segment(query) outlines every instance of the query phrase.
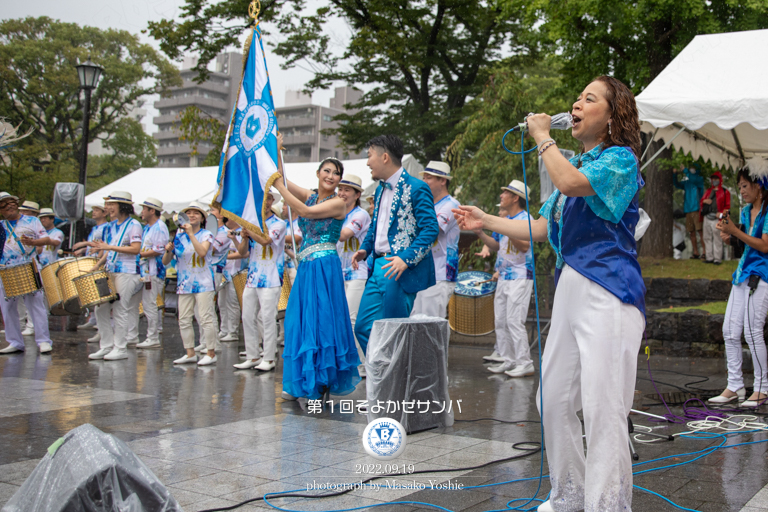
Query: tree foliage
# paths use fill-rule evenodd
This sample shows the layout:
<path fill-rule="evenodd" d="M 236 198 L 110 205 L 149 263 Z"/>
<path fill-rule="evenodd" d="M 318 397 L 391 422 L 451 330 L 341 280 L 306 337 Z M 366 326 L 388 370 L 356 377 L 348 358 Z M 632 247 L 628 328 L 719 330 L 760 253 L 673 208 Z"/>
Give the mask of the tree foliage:
<path fill-rule="evenodd" d="M 180 135 L 179 140 L 187 142 L 192 148 L 191 156 L 198 155 L 198 147 L 201 142 L 208 141 L 214 146 L 214 150 L 210 151 L 201 163 L 202 166 L 212 166 L 218 164 L 225 139 L 227 127 L 217 119 L 209 115 L 198 107 L 193 105 L 187 107 L 178 114 L 178 121 L 174 126 L 178 131 Z"/>
<path fill-rule="evenodd" d="M 117 172 L 126 173 L 140 165 L 154 164 L 155 147 L 153 139 L 145 134 L 138 122 L 124 117 L 144 96 L 164 92 L 169 86 L 181 84 L 178 69 L 149 45 L 141 44 L 136 36 L 121 30 L 104 30 L 56 21 L 46 17 L 0 21 L 0 112 L 14 125 L 21 123 L 23 130 L 30 125 L 35 128 L 34 134 L 19 143 L 0 166 L 0 187 L 11 189 L 47 204 L 51 199 L 51 191 L 55 181 L 77 181 L 77 172 L 82 140 L 82 102 L 75 65 L 89 58 L 105 69 L 97 88 L 92 92 L 89 142 L 99 139 L 115 153 L 102 158 L 89 158 L 89 175 L 94 172 L 94 178 Z"/>
<path fill-rule="evenodd" d="M 526 56 L 535 45 L 528 32 L 529 21 L 514 14 L 502 15 L 502 0 L 483 0 L 472 2 L 461 0 L 332 0 L 310 13 L 305 0 L 262 3 L 262 19 L 276 24 L 282 39 L 275 45 L 275 52 L 286 59 L 286 68 L 306 62 L 315 72 L 315 76 L 305 87 L 309 90 L 323 89 L 335 82 L 349 83 L 368 91 L 355 106 L 360 111 L 338 117 L 343 123 L 337 130 L 344 145 L 358 152 L 373 135 L 387 132 L 401 135 L 408 150 L 422 159 L 438 159 L 457 133 L 456 125 L 464 117 L 466 100 L 480 93 L 491 66 L 500 60 L 502 48 Z M 206 65 L 214 56 L 236 42 L 247 22 L 247 0 L 213 3 L 206 0 L 187 0 L 179 22 L 168 20 L 150 24 L 150 33 L 161 42 L 161 47 L 172 59 L 190 51 L 202 54 L 197 68 L 204 79 Z M 348 25 L 352 35 L 342 52 L 335 51 L 332 35 L 326 30 L 330 21 L 341 19 Z"/>

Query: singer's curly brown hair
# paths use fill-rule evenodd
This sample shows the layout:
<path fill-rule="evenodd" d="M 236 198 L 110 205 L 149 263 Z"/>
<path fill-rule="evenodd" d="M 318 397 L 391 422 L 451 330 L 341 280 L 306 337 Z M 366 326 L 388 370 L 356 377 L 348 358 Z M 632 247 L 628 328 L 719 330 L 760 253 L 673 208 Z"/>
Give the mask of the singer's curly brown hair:
<path fill-rule="evenodd" d="M 612 121 L 610 125 L 611 129 L 610 136 L 606 127 L 604 139 L 604 147 L 619 146 L 629 146 L 639 159 L 641 147 L 640 125 L 637 107 L 633 93 L 624 83 L 610 76 L 599 76 L 592 81 L 604 83 L 607 89 L 607 99 L 610 109 Z"/>

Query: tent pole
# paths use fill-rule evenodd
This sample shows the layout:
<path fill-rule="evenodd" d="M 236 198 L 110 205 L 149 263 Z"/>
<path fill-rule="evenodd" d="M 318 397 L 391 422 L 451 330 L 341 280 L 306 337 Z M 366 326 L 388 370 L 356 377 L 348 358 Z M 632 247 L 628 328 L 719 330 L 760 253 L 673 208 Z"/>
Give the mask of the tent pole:
<path fill-rule="evenodd" d="M 650 159 L 650 160 L 643 165 L 640 170 L 642 172 L 650 163 L 654 161 L 657 156 L 663 151 L 668 148 L 673 141 L 682 133 L 685 131 L 685 127 L 682 127 L 670 140 L 666 142 L 664 146 L 657 151 Z"/>
<path fill-rule="evenodd" d="M 640 161 L 642 161 L 645 157 L 647 153 L 651 146 L 651 143 L 654 141 L 657 134 L 659 130 L 658 126 L 653 133 L 653 134 L 646 147 L 641 157 L 640 156 Z"/>

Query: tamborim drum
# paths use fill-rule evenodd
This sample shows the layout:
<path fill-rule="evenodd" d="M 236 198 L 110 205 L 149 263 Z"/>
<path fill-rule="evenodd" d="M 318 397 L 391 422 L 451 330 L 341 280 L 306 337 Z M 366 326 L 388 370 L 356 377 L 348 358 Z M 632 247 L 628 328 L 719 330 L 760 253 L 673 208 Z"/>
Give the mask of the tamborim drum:
<path fill-rule="evenodd" d="M 163 286 L 163 290 L 159 293 L 158 294 L 156 301 L 159 310 L 160 309 L 164 309 L 165 305 L 164 298 L 165 290 Z M 139 315 L 144 315 L 143 301 L 139 303 Z"/>
<path fill-rule="evenodd" d="M 478 336 L 488 334 L 494 331 L 495 322 L 494 309 L 494 295 L 496 287 L 496 282 L 491 280 L 492 275 L 484 272 L 474 271 L 458 273 L 457 283 L 454 293 L 449 302 L 449 323 L 451 328 L 458 333 L 473 336 Z"/>
<path fill-rule="evenodd" d="M 48 306 L 51 315 L 58 316 L 65 316 L 69 314 L 63 307 L 63 298 L 60 283 L 56 275 L 59 268 L 73 258 L 64 258 L 48 264 L 42 268 L 40 273 Z"/>
<path fill-rule="evenodd" d="M 83 257 L 70 259 L 59 267 L 57 274 L 61 288 L 63 304 L 65 310 L 75 315 L 80 314 L 82 310 L 80 302 L 78 298 L 78 291 L 74 283 L 74 279 L 92 271 L 98 260 L 93 257 Z"/>
<path fill-rule="evenodd" d="M 114 285 L 108 274 L 105 270 L 102 269 L 79 276 L 73 280 L 77 289 L 79 302 L 82 308 L 91 308 L 98 305 L 119 299 Z"/>
<path fill-rule="evenodd" d="M 242 311 L 243 294 L 247 281 L 248 273 L 248 269 L 243 269 L 235 274 L 232 278 L 232 284 L 234 285 L 237 295 L 240 306 Z"/>
<path fill-rule="evenodd" d="M 0 270 L 0 278 L 4 287 L 6 300 L 13 298 L 22 296 L 36 292 L 42 288 L 42 284 L 35 261 L 31 260 L 30 262 L 12 266 L 6 266 Z"/>

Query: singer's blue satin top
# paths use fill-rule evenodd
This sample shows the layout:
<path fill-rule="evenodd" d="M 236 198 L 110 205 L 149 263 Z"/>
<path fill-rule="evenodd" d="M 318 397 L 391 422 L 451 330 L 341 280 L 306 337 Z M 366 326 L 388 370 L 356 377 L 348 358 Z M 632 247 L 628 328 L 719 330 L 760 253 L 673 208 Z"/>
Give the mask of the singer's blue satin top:
<path fill-rule="evenodd" d="M 629 148 L 616 146 L 605 149 L 600 145 L 587 153 L 578 155 L 570 160 L 588 179 L 595 192 L 594 196 L 570 198 L 556 190 L 541 208 L 540 215 L 548 219 L 548 237 L 557 255 L 556 281 L 565 264 L 603 287 L 624 302 L 635 306 L 645 314 L 645 289 L 637 256 L 636 243 L 634 238 L 635 228 L 639 219 L 638 205 L 639 191 L 644 185 L 635 155 Z"/>
<path fill-rule="evenodd" d="M 750 247 L 745 244 L 745 249 L 740 260 L 737 268 L 733 275 L 733 284 L 737 285 L 747 280 L 750 275 L 757 275 L 764 281 L 768 282 L 768 255 Z M 747 204 L 742 211 L 740 219 L 746 233 L 755 238 L 762 238 L 763 234 L 768 233 L 768 215 L 762 212 L 758 213 L 754 225 L 751 225 L 751 214 L 752 204 Z"/>

